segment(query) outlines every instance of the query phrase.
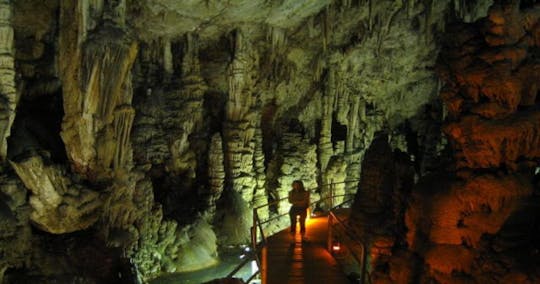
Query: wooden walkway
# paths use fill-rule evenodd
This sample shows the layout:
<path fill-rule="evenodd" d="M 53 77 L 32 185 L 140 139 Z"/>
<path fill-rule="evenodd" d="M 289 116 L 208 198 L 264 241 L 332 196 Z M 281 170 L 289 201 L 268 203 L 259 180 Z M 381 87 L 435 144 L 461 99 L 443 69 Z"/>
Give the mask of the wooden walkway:
<path fill-rule="evenodd" d="M 302 242 L 299 232 L 294 237 L 289 234 L 289 228 L 286 229 L 272 236 L 267 239 L 267 246 L 266 257 L 262 260 L 265 265 L 266 270 L 267 284 L 274 284 L 297 283 L 330 283 L 334 284 L 345 283 L 350 283 L 335 260 L 326 249 L 327 244 L 328 218 L 325 216 L 309 219 L 306 224 L 306 231 L 307 241 Z"/>

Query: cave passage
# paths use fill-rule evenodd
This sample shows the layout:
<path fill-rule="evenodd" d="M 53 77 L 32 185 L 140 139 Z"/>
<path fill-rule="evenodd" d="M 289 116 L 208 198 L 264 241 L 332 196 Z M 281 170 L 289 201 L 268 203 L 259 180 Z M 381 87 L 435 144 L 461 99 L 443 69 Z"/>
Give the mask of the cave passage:
<path fill-rule="evenodd" d="M 383 1 L 346 0 L 236 1 L 202 0 L 182 1 L 156 0 L 0 0 L 0 283 L 313 283 L 540 283 L 539 223 L 540 163 L 540 2 L 533 0 L 435 0 Z M 289 234 L 289 193 L 299 179 L 310 194 L 307 240 Z"/>

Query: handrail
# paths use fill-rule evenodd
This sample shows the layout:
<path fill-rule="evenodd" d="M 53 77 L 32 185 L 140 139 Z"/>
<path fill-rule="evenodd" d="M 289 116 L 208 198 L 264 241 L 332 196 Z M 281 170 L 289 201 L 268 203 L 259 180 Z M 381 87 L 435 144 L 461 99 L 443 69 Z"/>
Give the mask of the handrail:
<path fill-rule="evenodd" d="M 354 195 L 352 194 L 339 194 L 341 195 L 336 195 L 328 196 L 323 198 L 319 198 L 318 200 L 311 202 L 309 208 L 313 208 L 314 205 L 323 201 L 333 198 L 349 196 Z M 289 214 L 287 211 L 286 213 L 280 214 L 267 219 L 261 222 L 260 225 L 265 224 L 272 221 L 276 219 L 278 219 Z M 264 207 L 267 205 L 269 206 L 277 203 L 284 200 L 289 199 L 286 197 L 281 199 L 280 199 L 270 203 L 260 206 L 257 207 L 253 209 L 254 211 Z M 348 200 L 343 202 L 344 204 L 352 200 Z"/>
<path fill-rule="evenodd" d="M 329 228 L 328 239 L 328 245 L 331 246 L 332 242 L 332 229 L 333 221 L 331 220 L 336 220 L 339 225 L 343 228 L 343 232 L 348 236 L 350 240 L 355 241 L 360 244 L 361 250 L 361 256 L 358 256 L 352 249 L 350 252 L 354 259 L 360 263 L 361 271 L 361 282 L 362 284 L 366 283 L 366 277 L 367 275 L 368 282 L 371 283 L 371 278 L 367 269 L 367 259 L 366 246 L 362 238 L 356 235 L 353 230 L 351 230 L 349 226 L 344 223 L 339 217 L 332 212 L 333 208 L 329 213 L 329 220 L 328 224 Z"/>
<path fill-rule="evenodd" d="M 264 207 L 268 207 L 272 205 L 275 205 L 284 200 L 288 199 L 288 197 L 284 197 L 279 199 L 253 208 L 255 209 L 259 209 Z M 350 183 L 354 182 L 358 182 L 361 180 L 357 179 L 354 179 L 356 180 L 349 180 L 338 182 L 325 184 L 321 184 L 319 187 L 330 186 L 340 184 Z M 351 194 L 345 194 L 343 195 L 335 195 L 326 197 L 326 199 L 334 197 L 338 197 L 348 195 L 353 195 Z M 320 199 L 316 201 L 310 204 L 317 203 L 323 200 L 323 198 L 320 198 Z M 316 188 L 309 188 L 308 191 L 318 189 Z"/>
<path fill-rule="evenodd" d="M 250 230 L 251 234 L 251 258 L 248 257 L 237 266 L 232 272 L 227 275 L 227 279 L 233 276 L 244 266 L 251 260 L 255 260 L 259 269 L 246 280 L 247 284 L 259 274 L 265 279 L 265 271 L 263 271 L 264 267 L 260 264 L 259 253 L 265 249 L 266 243 L 266 237 L 262 225 L 289 214 L 288 212 L 275 216 L 263 221 L 260 220 L 258 212 L 259 208 L 267 207 L 278 204 L 289 197 L 284 197 L 279 199 L 253 208 L 253 224 Z M 310 207 L 320 202 L 339 197 L 354 195 L 350 193 L 348 194 L 334 195 L 332 191 L 329 196 L 322 197 L 317 200 L 310 203 Z M 321 187 L 326 186 L 353 182 L 357 182 L 360 180 L 347 180 L 347 181 L 325 184 L 321 185 Z M 260 230 L 261 243 L 258 242 L 257 230 Z M 350 202 L 353 199 L 349 199 L 341 204 Z M 265 283 L 263 278 L 263 284 Z"/>

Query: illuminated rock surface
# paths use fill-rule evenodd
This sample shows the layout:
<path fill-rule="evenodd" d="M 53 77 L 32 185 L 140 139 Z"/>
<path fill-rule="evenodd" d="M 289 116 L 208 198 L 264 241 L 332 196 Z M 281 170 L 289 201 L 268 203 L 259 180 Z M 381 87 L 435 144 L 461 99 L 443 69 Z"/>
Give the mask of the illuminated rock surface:
<path fill-rule="evenodd" d="M 527 260 L 539 260 L 532 243 L 539 233 L 523 234 L 524 220 L 537 220 L 538 162 L 540 155 L 540 121 L 538 92 L 539 8 L 533 1 L 323 0 L 192 0 L 0 0 L 0 256 L 0 282 L 13 283 L 75 282 L 88 283 L 147 282 L 166 273 L 194 271 L 217 263 L 221 249 L 249 242 L 253 208 L 286 197 L 293 180 L 302 179 L 313 201 L 335 194 L 350 194 L 318 205 L 326 209 L 356 194 L 353 219 L 368 242 L 374 283 L 438 282 L 442 283 L 538 281 L 538 267 Z M 262 220 L 288 212 L 289 204 L 285 200 L 257 212 Z M 268 224 L 269 232 L 287 227 L 287 217 Z M 509 251 L 530 251 L 529 258 L 515 257 Z"/>
<path fill-rule="evenodd" d="M 372 254 L 377 247 L 377 230 L 362 226 L 374 218 L 357 218 L 358 230 L 365 235 L 371 248 L 372 279 L 374 283 L 499 283 L 535 283 L 539 281 L 538 231 L 526 224 L 536 224 L 540 208 L 535 202 L 538 198 L 538 157 L 540 149 L 537 89 L 538 75 L 538 46 L 534 38 L 539 26 L 540 8 L 527 1 L 502 1 L 491 6 L 487 17 L 469 24 L 458 22 L 449 24 L 436 69 L 442 80 L 441 98 L 449 113 L 442 128 L 448 140 L 452 157 L 436 171 L 420 178 L 407 198 L 408 207 L 405 212 L 406 237 L 403 243 L 394 242 L 385 253 Z M 384 196 L 389 182 L 378 174 L 360 183 L 366 186 L 361 190 L 368 192 L 376 191 L 369 197 Z M 368 205 L 357 207 L 356 215 L 363 217 Z M 387 230 L 386 234 L 398 239 L 404 235 Z M 361 174 L 369 172 L 365 168 Z"/>

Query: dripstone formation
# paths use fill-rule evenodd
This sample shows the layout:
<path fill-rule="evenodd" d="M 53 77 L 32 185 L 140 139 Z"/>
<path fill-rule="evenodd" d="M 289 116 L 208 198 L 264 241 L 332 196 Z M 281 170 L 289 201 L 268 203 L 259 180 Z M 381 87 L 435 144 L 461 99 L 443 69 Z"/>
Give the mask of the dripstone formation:
<path fill-rule="evenodd" d="M 478 283 L 538 281 L 538 229 L 526 231 L 539 217 L 537 204 L 540 145 L 538 102 L 539 6 L 534 1 L 386 0 L 230 0 L 171 1 L 167 0 L 0 0 L 0 283 L 145 283 L 170 273 L 200 270 L 219 262 L 222 249 L 249 243 L 253 208 L 275 201 L 275 205 L 257 210 L 262 220 L 288 212 L 287 193 L 293 180 L 302 179 L 313 200 L 325 199 L 317 206 L 323 210 L 354 197 L 351 224 L 369 245 L 369 267 L 373 283 Z M 268 232 L 280 231 L 289 224 L 286 217 L 264 225 Z M 512 251 L 528 252 L 525 258 L 515 256 Z"/>

